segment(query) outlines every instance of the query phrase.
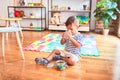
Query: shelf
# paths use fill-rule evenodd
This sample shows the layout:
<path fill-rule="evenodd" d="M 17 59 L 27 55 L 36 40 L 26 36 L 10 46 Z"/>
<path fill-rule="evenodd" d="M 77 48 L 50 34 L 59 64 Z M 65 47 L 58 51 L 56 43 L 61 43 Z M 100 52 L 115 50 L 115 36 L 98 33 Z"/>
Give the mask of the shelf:
<path fill-rule="evenodd" d="M 53 24 L 49 23 L 49 25 L 53 25 L 58 26 L 56 25 L 65 26 L 65 24 L 60 23 L 62 24 Z M 85 26 L 89 27 L 89 24 L 78 24 L 81 26 Z"/>
<path fill-rule="evenodd" d="M 48 12 L 84 12 L 89 13 L 91 11 L 89 10 L 51 10 Z"/>
<path fill-rule="evenodd" d="M 50 25 L 49 23 L 49 30 L 66 30 L 66 26 L 64 25 L 60 25 L 58 26 L 54 24 Z M 78 31 L 89 31 L 89 24 L 83 24 L 79 27 Z"/>
<path fill-rule="evenodd" d="M 22 27 L 23 30 L 37 30 L 35 31 L 40 30 L 45 30 L 40 27 L 32 27 L 34 28 L 26 27 Z"/>
<path fill-rule="evenodd" d="M 26 19 L 33 20 L 45 20 L 45 18 L 23 18 L 21 19 L 25 19 L 28 20 Z"/>
<path fill-rule="evenodd" d="M 26 17 L 21 17 L 22 20 L 21 21 L 23 24 L 20 25 L 25 27 L 22 27 L 24 31 L 25 30 L 35 30 L 39 31 L 47 29 L 46 28 L 46 7 L 44 6 L 9 6 L 7 7 L 8 11 L 8 17 L 10 17 L 10 15 L 9 15 L 12 8 L 12 11 L 14 11 L 18 9 L 18 11 L 21 11 L 22 10 L 29 13 L 30 15 L 33 9 L 35 13 L 37 10 L 38 12 L 38 8 L 39 10 L 38 16 L 40 17 L 35 17 L 33 18 L 29 15 L 28 17 L 24 16 Z M 36 27 L 32 27 L 26 26 L 24 25 L 29 25 L 32 23 L 27 23 L 24 21 L 28 21 L 31 22 L 31 19 L 33 24 L 34 22 L 36 25 Z M 37 24 L 36 22 L 37 20 Z M 39 20 L 39 24 L 38 22 Z"/>
<path fill-rule="evenodd" d="M 91 30 L 89 29 L 91 25 L 91 16 L 92 10 L 91 12 L 92 5 L 91 7 L 92 0 L 88 0 L 84 3 L 87 3 L 87 7 L 86 10 L 84 10 L 83 5 L 84 4 L 80 2 L 82 1 L 80 0 L 77 2 L 74 1 L 76 0 L 72 0 L 70 2 L 65 0 L 65 3 L 68 2 L 67 5 L 62 7 L 60 6 L 62 5 L 64 1 L 59 1 L 59 2 L 55 0 L 51 0 L 47 3 L 49 4 L 48 11 L 49 15 L 48 13 L 48 22 L 53 22 L 50 20 L 52 20 L 51 18 L 55 19 L 53 18 L 55 17 L 52 17 L 57 15 L 54 13 L 59 13 L 60 17 L 61 17 L 59 22 L 63 22 L 62 23 L 55 25 L 57 24 L 49 24 L 49 30 L 66 30 L 66 27 L 64 23 L 67 19 L 68 18 L 70 17 L 68 16 L 88 16 L 89 18 L 89 23 L 87 19 L 86 21 L 87 18 L 84 19 L 80 17 L 79 19 L 80 23 L 82 23 L 87 22 L 84 24 L 80 24 L 79 30 L 77 31 L 87 31 Z M 70 6 L 70 9 L 67 7 L 68 6 Z M 81 5 L 77 7 L 76 5 Z M 71 6 L 72 1 L 73 1 L 73 3 Z"/>
<path fill-rule="evenodd" d="M 47 7 L 41 6 L 9 6 L 7 7 L 14 8 L 45 8 Z"/>
<path fill-rule="evenodd" d="M 49 25 L 63 25 L 61 26 L 65 25 L 64 26 L 66 25 L 61 23 L 62 24 L 53 24 L 49 23 Z"/>

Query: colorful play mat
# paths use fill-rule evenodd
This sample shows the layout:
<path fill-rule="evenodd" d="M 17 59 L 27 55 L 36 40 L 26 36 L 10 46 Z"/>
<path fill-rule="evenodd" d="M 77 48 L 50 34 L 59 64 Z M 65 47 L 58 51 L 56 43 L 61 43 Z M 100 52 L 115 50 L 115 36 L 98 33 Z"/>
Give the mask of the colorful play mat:
<path fill-rule="evenodd" d="M 45 36 L 34 42 L 28 46 L 27 45 L 24 49 L 23 47 L 23 50 L 28 51 L 35 51 L 39 52 L 42 51 L 46 52 L 50 52 L 55 49 L 62 49 L 63 50 L 65 45 L 62 45 L 60 44 L 61 36 L 60 34 L 49 34 Z M 87 36 L 83 35 L 82 38 L 83 36 L 81 51 L 80 49 L 81 53 L 80 55 L 83 56 L 99 56 L 100 55 L 97 47 L 96 42 L 94 38 L 94 36 L 90 35 L 92 36 Z"/>

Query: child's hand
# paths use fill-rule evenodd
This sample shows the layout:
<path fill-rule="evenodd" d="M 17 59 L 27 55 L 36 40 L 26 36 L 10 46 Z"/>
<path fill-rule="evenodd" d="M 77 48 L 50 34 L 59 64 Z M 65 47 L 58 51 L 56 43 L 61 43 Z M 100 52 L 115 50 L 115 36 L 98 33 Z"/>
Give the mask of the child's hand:
<path fill-rule="evenodd" d="M 66 42 L 65 33 L 62 34 L 61 44 L 64 44 Z"/>
<path fill-rule="evenodd" d="M 62 33 L 62 38 L 65 38 L 65 33 L 66 32 Z"/>
<path fill-rule="evenodd" d="M 72 35 L 71 30 L 69 30 L 65 32 L 65 34 L 68 38 L 72 37 Z"/>

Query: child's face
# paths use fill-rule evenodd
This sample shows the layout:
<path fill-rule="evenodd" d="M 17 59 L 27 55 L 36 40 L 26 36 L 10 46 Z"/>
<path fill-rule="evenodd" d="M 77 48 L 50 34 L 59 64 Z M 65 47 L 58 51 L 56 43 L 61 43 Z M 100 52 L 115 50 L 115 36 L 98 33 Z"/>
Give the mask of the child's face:
<path fill-rule="evenodd" d="M 79 23 L 77 19 L 73 22 L 75 23 L 73 23 L 68 26 L 67 27 L 68 30 L 74 30 L 78 29 L 79 25 Z"/>

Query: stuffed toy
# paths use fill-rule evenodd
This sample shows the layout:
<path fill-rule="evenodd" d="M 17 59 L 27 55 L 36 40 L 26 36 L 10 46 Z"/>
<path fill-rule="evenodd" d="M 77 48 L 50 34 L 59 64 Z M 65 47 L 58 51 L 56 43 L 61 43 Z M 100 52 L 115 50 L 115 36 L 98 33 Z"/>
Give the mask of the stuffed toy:
<path fill-rule="evenodd" d="M 60 13 L 54 13 L 53 16 L 52 18 L 51 16 L 50 23 L 55 24 L 60 24 L 60 16 L 61 18 Z"/>
<path fill-rule="evenodd" d="M 20 17 L 25 17 L 24 11 L 22 9 L 20 12 Z"/>
<path fill-rule="evenodd" d="M 17 10 L 15 11 L 14 12 L 14 16 L 17 17 L 25 17 L 24 11 L 20 10 L 22 11 Z"/>

